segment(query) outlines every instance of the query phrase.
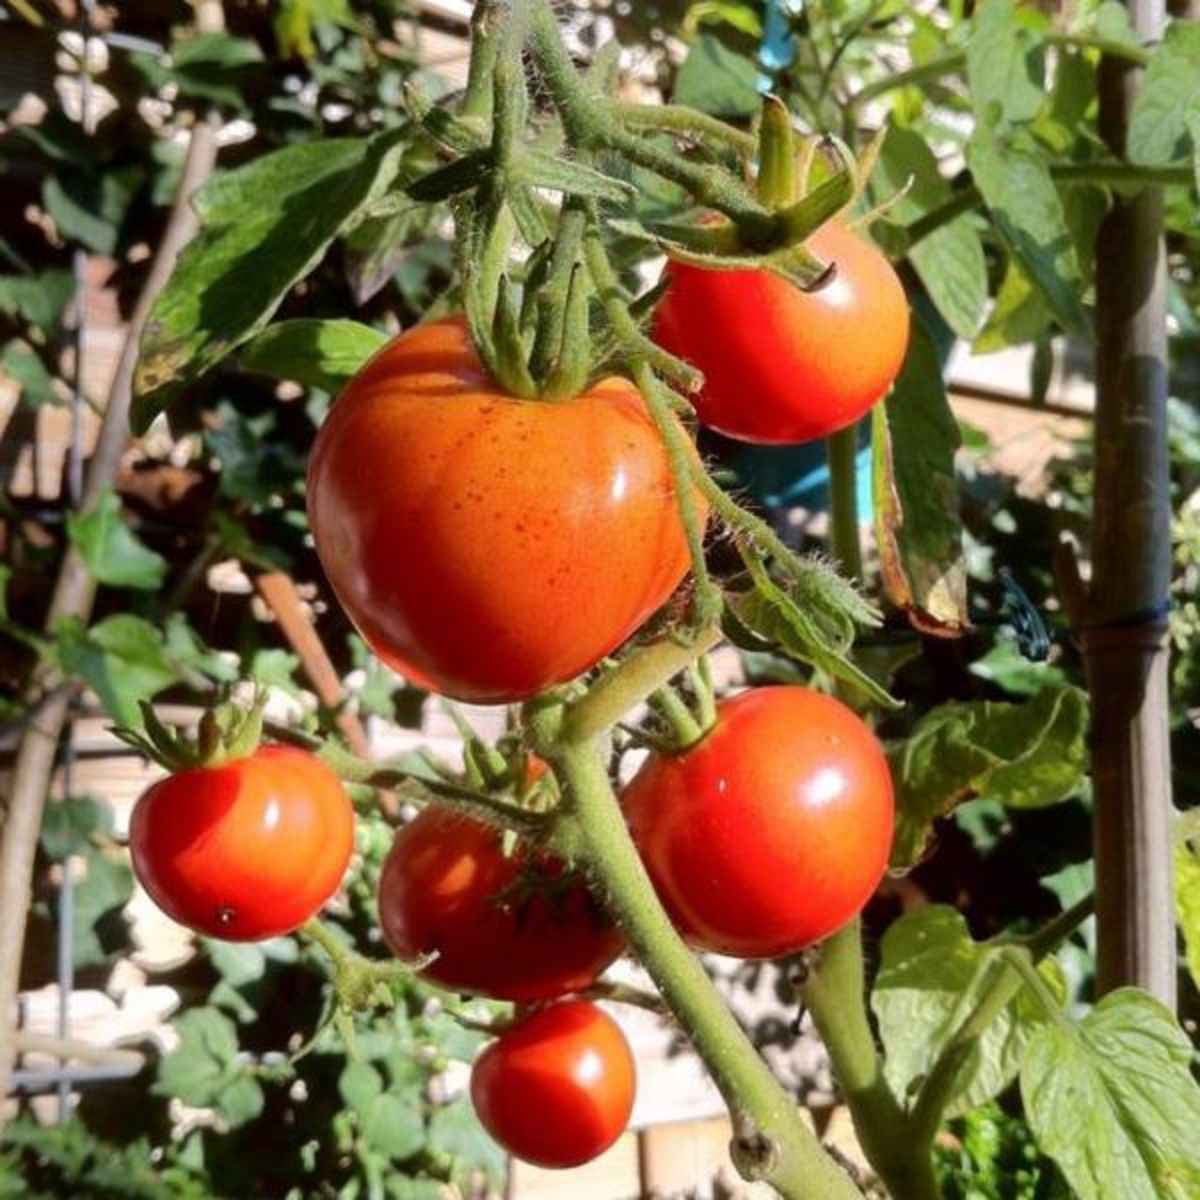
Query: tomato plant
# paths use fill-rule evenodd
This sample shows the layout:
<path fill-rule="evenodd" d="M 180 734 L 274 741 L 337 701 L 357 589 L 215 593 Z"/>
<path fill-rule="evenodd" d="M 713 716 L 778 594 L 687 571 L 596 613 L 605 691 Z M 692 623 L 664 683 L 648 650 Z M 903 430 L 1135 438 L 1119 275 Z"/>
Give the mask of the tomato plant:
<path fill-rule="evenodd" d="M 341 782 L 329 767 L 307 752 L 287 746 L 263 746 L 250 755 L 215 766 L 179 771 L 153 785 L 138 801 L 130 821 L 130 847 L 135 874 L 157 904 L 174 919 L 198 932 L 233 941 L 259 940 L 293 930 L 313 916 L 335 892 L 350 860 L 354 837 L 353 810 Z"/>
<path fill-rule="evenodd" d="M 611 1017 L 589 1001 L 560 1002 L 534 1011 L 505 1032 L 478 1057 L 471 1074 L 471 1097 L 483 1125 L 502 1146 L 521 1159 L 543 1167 L 563 1168 L 581 1165 L 607 1150 L 623 1132 L 632 1110 L 636 1084 L 635 1061 L 624 1034 Z"/>
<path fill-rule="evenodd" d="M 621 800 L 635 841 L 661 898 L 686 938 L 700 948 L 745 958 L 766 958 L 792 953 L 827 937 L 859 912 L 885 872 L 894 824 L 892 783 L 881 746 L 859 717 L 837 700 L 801 687 L 762 687 L 718 704 L 716 723 L 697 744 L 676 755 L 652 755 L 622 793 Z"/>
<path fill-rule="evenodd" d="M 317 437 L 309 471 L 308 508 L 317 550 L 339 600 L 379 658 L 415 682 L 456 698 L 496 704 L 525 697 L 576 676 L 620 644 L 666 601 L 688 568 L 688 550 L 672 497 L 673 483 L 665 450 L 637 390 L 625 380 L 607 379 L 566 402 L 546 403 L 511 397 L 487 379 L 461 319 L 451 318 L 419 326 L 388 345 L 349 383 Z"/>
<path fill-rule="evenodd" d="M 654 334 L 662 346 L 700 368 L 705 384 L 693 400 L 700 422 L 729 437 L 756 443 L 798 443 L 824 437 L 855 422 L 886 394 L 901 367 L 909 339 L 909 310 L 903 287 L 887 259 L 866 237 L 835 221 L 823 226 L 808 242 L 809 249 L 835 267 L 831 280 L 810 293 L 768 270 L 713 270 L 679 261 L 667 264 L 667 290 L 655 313 Z"/>
<path fill-rule="evenodd" d="M 521 1001 L 551 998 L 587 987 L 620 953 L 624 941 L 583 884 L 563 872 L 561 862 L 521 851 L 505 856 L 501 833 L 478 820 L 433 806 L 399 831 L 383 868 L 379 892 L 379 920 L 390 947 L 401 959 L 437 954 L 423 974 L 447 988 Z"/>

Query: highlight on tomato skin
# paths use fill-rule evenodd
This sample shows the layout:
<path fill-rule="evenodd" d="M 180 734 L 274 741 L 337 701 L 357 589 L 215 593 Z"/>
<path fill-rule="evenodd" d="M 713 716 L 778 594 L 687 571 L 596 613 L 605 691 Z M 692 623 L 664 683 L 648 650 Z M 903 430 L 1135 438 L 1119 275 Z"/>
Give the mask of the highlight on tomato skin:
<path fill-rule="evenodd" d="M 220 765 L 179 771 L 152 785 L 137 801 L 130 823 L 130 852 L 135 875 L 157 905 L 173 919 L 201 934 L 232 941 L 255 941 L 291 932 L 315 915 L 335 893 L 349 864 L 354 842 L 354 809 L 339 779 L 325 763 L 301 749 L 283 746 L 262 746 L 252 754 Z"/>
<path fill-rule="evenodd" d="M 861 911 L 884 875 L 890 853 L 894 819 L 893 787 L 885 754 L 874 734 L 852 710 L 833 698 L 802 687 L 778 686 L 752 689 L 718 703 L 716 723 L 701 741 L 678 755 L 651 755 L 622 792 L 621 801 L 632 835 L 664 906 L 686 940 L 696 948 L 748 959 L 772 958 L 798 951 L 838 931 Z"/>
<path fill-rule="evenodd" d="M 590 1001 L 567 1000 L 536 1010 L 500 1035 L 478 1058 L 472 1070 L 470 1094 L 480 1121 L 496 1141 L 517 1158 L 544 1168 L 561 1169 L 583 1165 L 611 1147 L 627 1126 L 636 1093 L 636 1066 L 628 1041 L 615 1021 Z"/>
<path fill-rule="evenodd" d="M 470 817 L 433 804 L 397 832 L 379 881 L 380 926 L 393 953 L 407 960 L 437 955 L 421 974 L 446 988 L 523 1002 L 551 999 L 588 987 L 626 948 L 622 935 L 582 882 L 565 874 L 561 861 L 519 849 L 510 857 L 503 854 L 502 833 Z"/>
<path fill-rule="evenodd" d="M 308 471 L 307 506 L 318 556 L 341 606 L 380 660 L 417 685 L 460 700 L 482 703 L 514 703 L 578 676 L 625 641 L 668 600 L 691 566 L 666 449 L 637 388 L 627 379 L 610 377 L 569 399 L 554 402 L 513 398 L 486 377 L 461 315 L 416 326 L 383 348 L 347 385 L 317 435 Z M 697 493 L 697 509 L 703 519 L 707 509 Z"/>
<path fill-rule="evenodd" d="M 733 439 L 760 444 L 794 444 L 822 438 L 854 423 L 884 397 L 902 366 L 908 345 L 910 316 L 904 288 L 890 263 L 869 239 L 835 220 L 823 225 L 807 242 L 813 253 L 837 268 L 831 282 L 807 294 L 788 280 L 765 270 L 711 270 L 675 261 L 667 263 L 668 288 L 654 315 L 654 338 L 665 349 L 698 367 L 706 377 L 702 390 L 691 399 L 701 423 Z"/>

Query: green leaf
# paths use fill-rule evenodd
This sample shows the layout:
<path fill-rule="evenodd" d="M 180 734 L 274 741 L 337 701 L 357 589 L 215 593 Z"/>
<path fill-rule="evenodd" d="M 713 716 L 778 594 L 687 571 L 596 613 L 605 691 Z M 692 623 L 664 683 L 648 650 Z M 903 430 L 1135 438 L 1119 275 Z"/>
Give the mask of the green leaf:
<path fill-rule="evenodd" d="M 240 356 L 243 369 L 335 392 L 378 350 L 390 340 L 386 334 L 355 321 L 342 319 L 295 319 L 268 326 L 243 349 Z"/>
<path fill-rule="evenodd" d="M 1176 915 L 1184 940 L 1187 967 L 1194 982 L 1200 987 L 1200 829 L 1185 816 L 1179 821 L 1183 827 L 1182 836 L 1178 836 L 1174 848 L 1174 890 Z"/>
<path fill-rule="evenodd" d="M 349 1062 L 338 1079 L 338 1092 L 346 1105 L 361 1112 L 384 1091 L 384 1082 L 379 1072 L 367 1062 Z"/>
<path fill-rule="evenodd" d="M 75 284 L 73 272 L 65 270 L 49 270 L 33 276 L 10 276 L 0 278 L 0 311 L 11 317 L 18 316 L 47 333 L 56 328 L 64 311 L 74 296 Z"/>
<path fill-rule="evenodd" d="M 985 316 L 988 294 L 986 262 L 974 214 L 964 214 L 920 240 L 907 254 L 935 306 L 954 332 L 968 339 L 976 334 Z M 937 161 L 924 139 L 912 129 L 894 128 L 886 136 L 872 176 L 872 186 L 877 203 L 895 197 L 911 180 L 910 190 L 889 209 L 889 218 L 906 225 L 941 205 L 951 197 L 951 188 L 941 176 Z"/>
<path fill-rule="evenodd" d="M 117 246 L 120 230 L 134 198 L 145 177 L 140 166 L 106 170 L 98 175 L 68 169 L 46 178 L 42 191 L 43 203 L 63 237 L 82 243 L 85 247 L 99 254 L 112 254 Z"/>
<path fill-rule="evenodd" d="M 364 219 L 345 236 L 344 268 L 356 305 L 365 305 L 385 286 L 410 252 L 408 242 L 428 232 L 431 210 L 415 205 L 390 216 Z"/>
<path fill-rule="evenodd" d="M 999 126 L 1030 121 L 1040 109 L 1045 97 L 1044 29 L 1046 19 L 1024 7 L 1018 9 L 1011 0 L 986 0 L 975 12 L 967 48 L 967 75 L 972 105 L 980 125 Z"/>
<path fill-rule="evenodd" d="M 462 1163 L 464 1170 L 456 1172 L 456 1176 L 466 1175 L 472 1170 L 482 1170 L 493 1184 L 498 1185 L 507 1177 L 507 1163 L 505 1153 L 491 1139 L 481 1125 L 469 1100 L 463 1098 L 434 1111 L 429 1122 L 428 1138 L 430 1151 L 445 1153 Z"/>
<path fill-rule="evenodd" d="M 897 702 L 873 678 L 854 664 L 848 656 L 852 631 L 850 624 L 835 632 L 823 626 L 817 614 L 772 581 L 763 567 L 751 558 L 746 558 L 755 587 L 752 591 L 730 598 L 730 604 L 737 618 L 751 631 L 777 647 L 788 656 L 809 664 L 851 685 L 874 702 L 889 707 L 897 707 Z"/>
<path fill-rule="evenodd" d="M 1001 965 L 995 947 L 972 940 L 963 915 L 947 905 L 927 905 L 903 916 L 890 926 L 882 942 L 881 962 L 871 1001 L 885 1051 L 885 1075 L 898 1096 L 908 1100 L 931 1069 L 945 1045 L 980 1000 L 986 982 Z M 1023 987 L 990 1025 L 961 1069 L 946 1116 L 958 1116 L 996 1096 L 1015 1078 L 1030 1036 L 1049 1019 L 1039 1000 Z M 1038 968 L 1049 989 L 1061 1002 L 1067 987 L 1060 969 L 1051 958 Z"/>
<path fill-rule="evenodd" d="M 1200 118 L 1200 24 L 1194 21 L 1176 20 L 1168 26 L 1162 43 L 1154 52 L 1133 106 L 1127 137 L 1126 152 L 1132 162 L 1149 165 L 1176 161 L 1187 153 L 1187 141 L 1192 140 L 1192 152 L 1196 153 L 1195 130 Z"/>
<path fill-rule="evenodd" d="M 64 403 L 63 398 L 56 389 L 54 378 L 47 369 L 43 359 L 33 348 L 15 339 L 5 345 L 0 355 L 0 369 L 20 386 L 22 399 L 27 403 L 36 406 L 51 405 L 58 406 Z"/>
<path fill-rule="evenodd" d="M 187 1104 L 200 1107 L 211 1105 L 228 1080 L 238 1054 L 237 1030 L 232 1021 L 214 1008 L 201 1007 L 187 1010 L 173 1023 L 180 1040 L 178 1046 L 160 1061 L 157 1080 L 153 1088 L 155 1094 L 178 1098 Z"/>
<path fill-rule="evenodd" d="M 983 329 L 973 343 L 973 351 L 980 354 L 996 352 L 1010 346 L 1037 340 L 1050 326 L 1053 316 L 1041 292 L 1036 289 L 1029 277 L 1014 258 L 1010 258 L 994 306 Z"/>
<path fill-rule="evenodd" d="M 88 848 L 93 834 L 112 834 L 113 818 L 111 807 L 90 795 L 64 797 L 46 804 L 39 839 L 42 850 L 49 858 L 59 862 Z"/>
<path fill-rule="evenodd" d="M 298 656 L 279 648 L 266 648 L 255 652 L 251 662 L 249 672 L 252 679 L 261 686 L 278 688 L 293 695 L 298 695 L 300 690 L 295 678 L 295 673 L 301 664 Z"/>
<path fill-rule="evenodd" d="M 232 1128 L 253 1120 L 261 1114 L 264 1106 L 264 1096 L 261 1086 L 257 1080 L 248 1074 L 239 1073 L 220 1089 L 214 1099 L 214 1107 Z"/>
<path fill-rule="evenodd" d="M 372 1098 L 360 1112 L 360 1121 L 364 1140 L 374 1149 L 395 1159 L 406 1159 L 424 1148 L 426 1137 L 420 1094 L 411 1092 L 401 1095 L 389 1091 Z"/>
<path fill-rule="evenodd" d="M 74 890 L 74 907 L 71 932 L 74 965 L 79 969 L 103 965 L 127 945 L 127 926 L 123 911 L 133 894 L 133 875 L 127 860 L 97 848 L 92 848 L 86 857 L 86 875 L 76 883 Z"/>
<path fill-rule="evenodd" d="M 1090 319 L 1081 299 L 1083 286 L 1077 254 L 1066 223 L 1063 205 L 1044 159 L 1029 150 L 1013 144 L 1002 144 L 986 131 L 978 128 L 967 146 L 967 163 L 988 207 L 997 231 L 1044 297 L 1064 329 L 1086 339 L 1092 336 Z"/>
<path fill-rule="evenodd" d="M 904 610 L 917 628 L 936 633 L 956 635 L 967 626 L 966 577 L 954 456 L 961 442 L 959 427 L 949 406 L 936 349 L 919 322 L 914 322 L 905 363 L 887 399 L 873 409 L 872 422 L 874 519 L 883 580 L 889 598 Z"/>
<path fill-rule="evenodd" d="M 987 654 L 973 662 L 969 669 L 972 675 L 989 682 L 1017 697 L 1029 697 L 1051 684 L 1065 684 L 1067 679 L 1066 673 L 1058 667 L 1042 662 L 1032 662 L 1023 655 L 1013 639 L 1004 638 L 997 641 Z"/>
<path fill-rule="evenodd" d="M 762 101 L 757 87 L 759 70 L 751 60 L 730 50 L 716 37 L 703 33 L 693 43 L 676 77 L 673 101 L 679 104 L 688 105 L 714 115 L 726 117 L 748 117 L 757 113 Z"/>
<path fill-rule="evenodd" d="M 135 381 L 134 427 L 140 432 L 183 388 L 264 327 L 291 287 L 315 267 L 334 238 L 393 182 L 409 132 L 406 126 L 368 139 L 330 139 L 294 145 L 268 155 L 211 182 L 195 199 L 203 230 L 183 253 L 167 286 L 156 301 L 143 336 Z"/>
<path fill-rule="evenodd" d="M 1050 685 L 1023 703 L 978 701 L 940 705 L 922 718 L 907 739 L 888 747 L 897 799 L 897 821 L 892 864 L 905 867 L 920 859 L 933 821 L 967 798 L 984 795 L 1012 807 L 1044 807 L 1073 796 L 1085 776 L 1088 760 L 1086 740 L 1088 713 L 1086 694 L 1078 688 Z"/>
<path fill-rule="evenodd" d="M 1063 1021 L 1041 1030 L 1031 1040 L 1021 1070 L 1021 1092 L 1026 1115 L 1040 1148 L 1057 1163 L 1078 1200 L 1191 1200 L 1200 1194 L 1200 1147 L 1195 1134 L 1200 1125 L 1200 1091 L 1191 1072 L 1194 1049 L 1169 1010 L 1152 997 L 1131 987 L 1108 993 L 1078 1025 Z"/>
<path fill-rule="evenodd" d="M 143 77 L 151 88 L 156 89 L 172 86 L 184 97 L 202 100 L 236 109 L 245 108 L 249 73 L 263 63 L 263 55 L 256 42 L 224 33 L 211 33 L 191 36 L 172 45 L 169 61 L 150 55 L 132 54 L 129 62 Z"/>
<path fill-rule="evenodd" d="M 64 673 L 82 679 L 99 697 L 106 711 L 118 724 L 140 729 L 139 702 L 154 695 L 176 681 L 177 673 L 165 657 L 161 632 L 149 622 L 129 614 L 116 614 L 85 630 L 81 622 L 71 619 L 60 622 L 55 631 L 57 656 Z"/>
<path fill-rule="evenodd" d="M 167 560 L 146 547 L 132 532 L 123 519 L 121 502 L 111 489 L 106 489 L 88 513 L 68 513 L 66 520 L 68 537 L 80 552 L 90 570 L 100 583 L 142 590 L 155 590 L 161 587 L 167 571 Z"/>

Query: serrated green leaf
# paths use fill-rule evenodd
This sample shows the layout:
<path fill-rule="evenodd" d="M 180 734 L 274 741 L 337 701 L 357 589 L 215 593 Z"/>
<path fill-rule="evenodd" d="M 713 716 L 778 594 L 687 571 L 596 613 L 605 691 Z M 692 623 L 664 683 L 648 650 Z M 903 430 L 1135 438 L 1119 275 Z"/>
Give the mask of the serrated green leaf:
<path fill-rule="evenodd" d="M 1031 1040 L 1020 1073 L 1021 1093 L 1026 1115 L 1040 1148 L 1056 1162 L 1079 1200 L 1193 1200 L 1200 1192 L 1200 1146 L 1194 1134 L 1200 1126 L 1200 1090 L 1190 1070 L 1195 1050 L 1169 1010 L 1148 994 L 1129 987 L 1108 993 L 1079 1024 L 1062 1021 L 1040 1030 Z"/>
<path fill-rule="evenodd" d="M 871 1001 L 885 1051 L 885 1074 L 897 1095 L 908 1100 L 930 1070 L 947 1042 L 978 1003 L 991 972 L 1000 968 L 995 947 L 973 941 L 962 914 L 946 905 L 927 905 L 905 915 L 891 925 L 883 938 L 880 966 Z M 1050 1019 L 1038 999 L 1023 988 L 990 1025 L 959 1073 L 947 1116 L 958 1116 L 998 1095 L 1015 1077 L 1031 1035 Z M 1062 972 L 1052 959 L 1038 967 L 1050 991 L 1061 1001 L 1067 992 Z"/>
<path fill-rule="evenodd" d="M 494 1185 L 500 1185 L 507 1175 L 507 1163 L 504 1151 L 494 1143 L 480 1123 L 469 1100 L 461 1099 L 433 1111 L 429 1122 L 428 1139 L 430 1150 L 449 1155 L 462 1165 L 455 1177 L 463 1178 L 472 1169 L 482 1170 Z"/>
<path fill-rule="evenodd" d="M 86 855 L 86 874 L 74 887 L 74 907 L 71 927 L 73 960 L 76 967 L 80 969 L 106 964 L 116 953 L 126 948 L 127 926 L 123 911 L 133 894 L 133 875 L 127 860 L 93 846 Z"/>
<path fill-rule="evenodd" d="M 42 850 L 49 858 L 60 862 L 90 846 L 93 833 L 110 834 L 113 828 L 113 816 L 111 808 L 101 800 L 89 795 L 65 797 L 49 802 L 45 807 L 39 839 Z"/>
<path fill-rule="evenodd" d="M 1195 153 L 1194 130 L 1200 119 L 1200 22 L 1177 20 L 1169 24 L 1162 42 L 1154 51 L 1135 100 L 1127 134 L 1126 152 L 1132 162 L 1149 165 L 1173 162 L 1186 155 L 1189 140 L 1194 141 L 1191 150 Z"/>
<path fill-rule="evenodd" d="M 407 126 L 365 139 L 328 139 L 286 147 L 212 181 L 195 200 L 204 229 L 183 253 L 168 284 L 155 303 L 144 334 L 135 379 L 134 427 L 140 432 L 183 388 L 264 327 L 291 287 L 317 264 L 334 238 L 391 185 L 400 168 L 400 155 L 411 134 Z"/>
<path fill-rule="evenodd" d="M 131 531 L 123 518 L 121 502 L 111 489 L 106 489 L 87 513 L 68 513 L 66 520 L 68 537 L 78 550 L 94 576 L 101 584 L 143 590 L 155 590 L 161 587 L 167 571 L 167 562 L 163 557 L 146 547 Z"/>
<path fill-rule="evenodd" d="M 988 294 L 986 262 L 974 214 L 964 214 L 919 241 L 907 255 L 934 304 L 954 332 L 965 339 L 975 336 L 985 316 Z M 895 197 L 911 181 L 908 191 L 889 210 L 889 218 L 906 225 L 940 206 L 952 196 L 950 186 L 942 177 L 935 157 L 922 137 L 912 129 L 895 128 L 886 136 L 871 180 L 876 203 Z"/>
<path fill-rule="evenodd" d="M 419 1094 L 411 1092 L 405 1095 L 385 1092 L 368 1101 L 359 1114 L 363 1137 L 372 1148 L 394 1159 L 410 1158 L 424 1147 L 426 1138 L 423 1110 Z"/>
<path fill-rule="evenodd" d="M 967 147 L 967 162 L 1002 239 L 1042 294 L 1064 329 L 1086 339 L 1092 337 L 1091 320 L 1082 302 L 1083 285 L 1079 263 L 1066 221 L 1062 202 L 1049 173 L 1047 163 L 1038 154 L 1016 145 L 1002 144 L 986 130 L 977 129 Z"/>
<path fill-rule="evenodd" d="M 1200 987 L 1200 830 L 1193 825 L 1185 825 L 1181 836 L 1177 837 L 1174 849 L 1174 891 L 1176 916 L 1183 936 L 1188 970 L 1194 982 Z"/>
<path fill-rule="evenodd" d="M 52 331 L 58 324 L 64 311 L 74 296 L 75 284 L 73 273 L 67 270 L 48 270 L 35 275 L 0 277 L 0 311 L 11 317 L 19 316 L 27 322 L 46 332 Z"/>
<path fill-rule="evenodd" d="M 371 1102 L 384 1092 L 384 1082 L 379 1072 L 369 1062 L 349 1062 L 338 1078 L 338 1092 L 345 1104 L 361 1113 L 365 1111 Z"/>
<path fill-rule="evenodd" d="M 340 319 L 297 319 L 270 325 L 249 342 L 239 355 L 244 369 L 336 392 L 389 340 L 387 334 L 355 321 Z"/>
<path fill-rule="evenodd" d="M 40 355 L 33 348 L 15 339 L 5 345 L 0 354 L 0 369 L 18 384 L 21 390 L 21 397 L 24 402 L 34 406 L 52 405 L 57 407 L 65 402 L 55 387 L 53 378 Z"/>
<path fill-rule="evenodd" d="M 956 636 L 967 627 L 966 574 L 954 457 L 961 443 L 959 428 L 949 405 L 936 348 L 918 321 L 913 323 L 905 362 L 889 396 L 872 411 L 874 520 L 883 580 L 890 600 L 904 610 L 915 627 L 936 634 Z"/>
<path fill-rule="evenodd" d="M 248 1074 L 239 1073 L 221 1087 L 214 1098 L 214 1107 L 231 1128 L 250 1122 L 260 1115 L 264 1106 L 264 1094 L 258 1081 Z"/>
<path fill-rule="evenodd" d="M 971 347 L 978 354 L 992 353 L 1016 345 L 1036 340 L 1050 327 L 1053 316 L 1040 291 L 1036 289 L 1026 273 L 1015 259 L 1010 258 L 993 307 L 985 325 Z"/>
<path fill-rule="evenodd" d="M 178 1098 L 188 1105 L 205 1106 L 211 1105 L 229 1080 L 238 1052 L 236 1027 L 228 1017 L 211 1007 L 190 1008 L 173 1023 L 179 1038 L 178 1046 L 160 1061 L 154 1090 L 155 1094 Z"/>
<path fill-rule="evenodd" d="M 1045 807 L 1073 796 L 1086 774 L 1088 759 L 1086 740 L 1088 716 L 1087 695 L 1076 687 L 1050 685 L 1023 703 L 980 701 L 940 705 L 920 719 L 909 737 L 888 747 L 896 791 L 897 816 L 892 865 L 906 868 L 920 858 L 934 820 L 952 810 L 961 800 L 985 795 L 1011 807 Z"/>
<path fill-rule="evenodd" d="M 718 38 L 702 33 L 693 43 L 676 77 L 674 95 L 675 103 L 692 106 L 710 114 L 731 118 L 752 116 L 757 113 L 762 99 L 758 91 L 758 68 L 751 60 L 730 50 Z"/>
<path fill-rule="evenodd" d="M 1045 100 L 1044 18 L 1026 8 L 1018 9 L 1012 0 L 985 0 L 974 13 L 967 49 L 967 75 L 972 105 L 980 125 L 998 126 L 1031 121 Z"/>

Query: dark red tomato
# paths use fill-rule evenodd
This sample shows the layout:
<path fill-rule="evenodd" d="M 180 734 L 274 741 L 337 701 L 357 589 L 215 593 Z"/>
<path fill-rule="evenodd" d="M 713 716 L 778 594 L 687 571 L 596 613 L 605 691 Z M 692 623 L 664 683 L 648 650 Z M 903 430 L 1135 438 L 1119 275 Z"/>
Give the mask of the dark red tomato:
<path fill-rule="evenodd" d="M 421 686 L 461 699 L 497 704 L 527 697 L 584 672 L 628 637 L 668 598 L 687 570 L 689 560 L 665 451 L 639 393 L 627 379 L 608 378 L 576 398 L 554 403 L 511 398 L 487 378 L 460 316 L 418 326 L 386 346 L 347 386 L 318 435 L 308 475 L 308 511 L 317 549 L 332 586 L 350 618 L 383 661 Z"/>
<path fill-rule="evenodd" d="M 903 287 L 887 260 L 872 243 L 838 222 L 824 225 L 807 243 L 818 256 L 837 265 L 836 276 L 824 287 L 809 294 L 769 271 L 714 271 L 675 262 L 668 264 L 669 287 L 655 314 L 654 337 L 664 348 L 697 366 L 705 375 L 705 386 L 694 402 L 700 422 L 732 438 L 754 443 L 799 443 L 823 437 L 855 422 L 886 394 L 903 363 L 909 335 L 909 311 Z"/>
<path fill-rule="evenodd" d="M 635 1062 L 624 1034 L 611 1018 L 589 1001 L 564 1001 L 536 1011 L 504 1033 L 484 1051 L 473 1066 L 470 1095 L 481 1122 L 495 1140 L 516 1157 L 543 1167 L 564 1168 L 581 1165 L 607 1150 L 623 1132 L 632 1110 L 636 1084 Z"/>
<path fill-rule="evenodd" d="M 856 714 L 836 700 L 801 687 L 768 687 L 751 690 L 718 704 L 716 724 L 703 740 L 679 755 L 650 757 L 623 791 L 622 801 L 635 841 L 662 901 L 685 938 L 696 947 L 744 958 L 769 958 L 791 953 L 823 939 L 853 918 L 862 908 L 886 871 L 895 814 L 889 769 L 879 742 Z"/>
<path fill-rule="evenodd" d="M 292 931 L 315 914 L 337 890 L 350 859 L 354 838 L 353 808 L 339 780 L 326 764 L 300 749 L 268 745 L 219 767 L 184 770 L 159 781 L 142 794 L 131 817 L 130 844 L 134 872 L 153 900 L 173 919 L 203 934 L 233 941 L 259 940 Z"/>
<path fill-rule="evenodd" d="M 398 832 L 381 875 L 379 894 L 380 921 L 386 938 L 395 955 L 410 960 L 437 952 L 437 957 L 422 974 L 449 989 L 525 1002 L 553 998 L 587 987 L 621 952 L 624 940 L 582 883 L 564 877 L 560 861 L 519 853 L 505 857 L 499 833 L 480 822 L 435 804 Z"/>

